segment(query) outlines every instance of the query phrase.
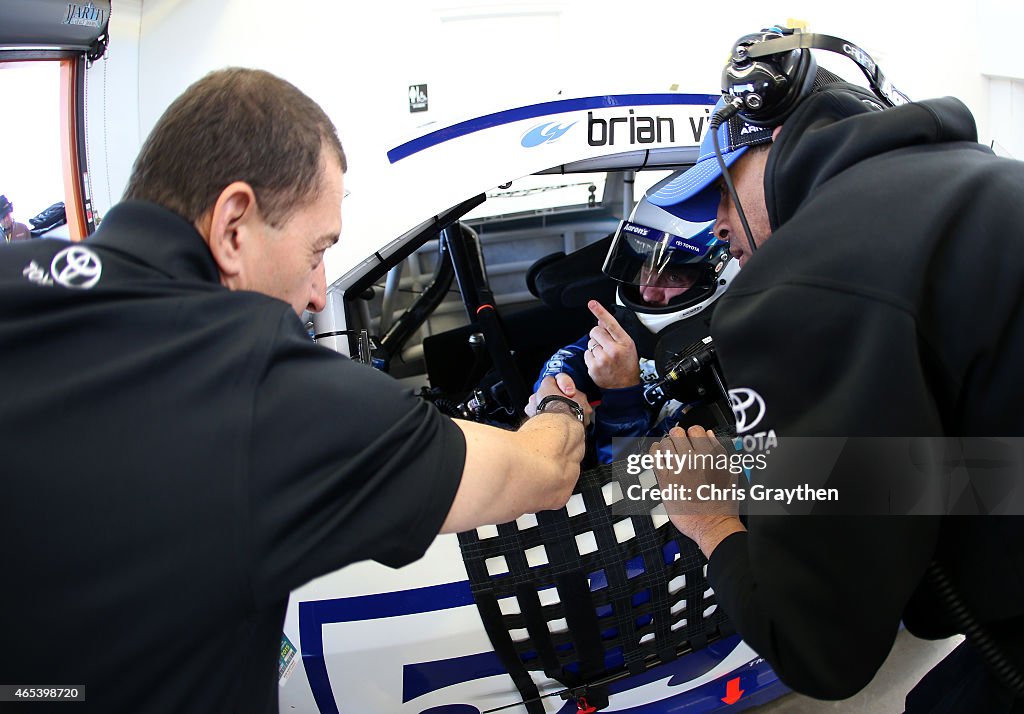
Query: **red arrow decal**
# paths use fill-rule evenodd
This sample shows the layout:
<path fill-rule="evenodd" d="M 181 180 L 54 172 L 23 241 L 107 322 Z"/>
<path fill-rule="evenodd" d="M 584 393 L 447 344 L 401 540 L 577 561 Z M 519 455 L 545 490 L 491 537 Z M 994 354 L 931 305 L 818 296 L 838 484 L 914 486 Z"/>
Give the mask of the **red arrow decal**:
<path fill-rule="evenodd" d="M 740 689 L 740 681 L 739 676 L 728 681 L 727 686 L 726 696 L 722 698 L 722 701 L 730 705 L 735 704 L 742 696 L 745 690 Z"/>

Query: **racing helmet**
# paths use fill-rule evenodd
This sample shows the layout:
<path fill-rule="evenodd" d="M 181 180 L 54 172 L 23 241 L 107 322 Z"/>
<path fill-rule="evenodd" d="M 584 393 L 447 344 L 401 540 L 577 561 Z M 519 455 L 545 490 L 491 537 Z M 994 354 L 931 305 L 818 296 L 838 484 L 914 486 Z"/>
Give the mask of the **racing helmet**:
<path fill-rule="evenodd" d="M 618 282 L 616 302 L 634 314 L 641 324 L 655 336 L 674 323 L 700 315 L 707 319 L 710 313 L 708 309 L 724 292 L 739 270 L 739 263 L 728 253 L 728 244 L 713 235 L 714 221 L 694 223 L 676 214 L 677 206 L 657 206 L 648 198 L 683 172 L 677 172 L 652 187 L 635 207 L 628 220 L 620 221 L 602 269 L 604 273 Z"/>

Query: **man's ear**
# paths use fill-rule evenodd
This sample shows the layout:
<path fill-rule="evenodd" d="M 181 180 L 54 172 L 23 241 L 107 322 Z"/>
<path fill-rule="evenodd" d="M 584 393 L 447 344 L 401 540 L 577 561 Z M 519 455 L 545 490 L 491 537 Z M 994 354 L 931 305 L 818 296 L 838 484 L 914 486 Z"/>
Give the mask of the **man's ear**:
<path fill-rule="evenodd" d="M 234 182 L 226 187 L 219 195 L 213 207 L 196 222 L 196 226 L 206 241 L 221 274 L 221 282 L 229 288 L 236 287 L 235 283 L 244 278 L 242 274 L 244 268 L 243 251 L 263 223 L 252 187 L 247 182 Z"/>
<path fill-rule="evenodd" d="M 775 127 L 772 132 L 772 141 L 774 142 L 777 138 L 782 129 L 782 125 L 778 125 L 780 126 Z"/>

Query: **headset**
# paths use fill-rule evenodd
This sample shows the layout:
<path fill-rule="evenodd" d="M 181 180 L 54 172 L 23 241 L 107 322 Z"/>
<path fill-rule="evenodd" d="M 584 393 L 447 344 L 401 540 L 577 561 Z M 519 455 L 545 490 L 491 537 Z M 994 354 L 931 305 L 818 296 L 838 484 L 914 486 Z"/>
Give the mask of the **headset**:
<path fill-rule="evenodd" d="M 771 127 L 781 125 L 800 102 L 812 92 L 817 66 L 810 49 L 822 49 L 846 56 L 855 62 L 865 75 L 876 95 L 888 106 L 895 107 L 909 102 L 908 97 L 893 86 L 867 52 L 850 42 L 833 36 L 803 33 L 800 29 L 773 27 L 757 33 L 745 35 L 735 42 L 721 80 L 723 94 L 740 100 L 737 110 L 745 121 L 753 125 Z"/>
<path fill-rule="evenodd" d="M 822 49 L 841 54 L 853 60 L 866 76 L 874 92 L 885 105 L 893 107 L 908 103 L 909 98 L 893 86 L 867 52 L 850 42 L 828 35 L 803 33 L 800 29 L 776 26 L 743 36 L 735 42 L 721 79 L 722 92 L 726 99 L 726 105 L 712 117 L 710 126 L 716 155 L 725 183 L 747 236 L 752 252 L 757 249 L 746 218 L 718 143 L 717 128 L 738 113 L 744 121 L 755 126 L 774 127 L 781 125 L 802 101 L 814 91 L 818 65 L 809 50 Z"/>

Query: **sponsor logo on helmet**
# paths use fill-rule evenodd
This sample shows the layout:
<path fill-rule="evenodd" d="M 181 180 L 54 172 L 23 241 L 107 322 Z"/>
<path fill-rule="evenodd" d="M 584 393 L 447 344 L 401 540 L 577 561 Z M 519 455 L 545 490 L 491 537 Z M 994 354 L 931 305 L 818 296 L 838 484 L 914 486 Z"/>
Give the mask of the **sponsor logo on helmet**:
<path fill-rule="evenodd" d="M 641 236 L 645 237 L 649 235 L 651 231 L 649 229 L 630 223 L 626 223 L 623 228 L 624 231 L 634 233 Z"/>
<path fill-rule="evenodd" d="M 100 279 L 102 272 L 102 264 L 98 256 L 88 248 L 81 246 L 73 246 L 60 251 L 53 259 L 50 266 L 50 273 L 54 281 L 68 288 L 81 289 L 89 289 L 95 286 Z"/>
<path fill-rule="evenodd" d="M 526 148 L 533 148 L 548 143 L 553 143 L 562 137 L 577 122 L 574 122 L 564 125 L 557 122 L 550 122 L 533 127 L 522 136 L 521 145 Z"/>
<path fill-rule="evenodd" d="M 673 236 L 669 243 L 669 247 L 673 249 L 683 249 L 699 255 L 704 254 L 707 250 L 708 247 L 706 243 L 702 245 L 702 244 L 692 242 L 692 239 Z"/>
<path fill-rule="evenodd" d="M 736 421 L 736 430 L 738 434 L 742 434 L 756 427 L 762 420 L 765 414 L 766 408 L 764 400 L 755 390 L 748 388 L 729 389 L 729 399 Z"/>
<path fill-rule="evenodd" d="M 682 311 L 678 313 L 677 320 L 683 320 L 688 318 L 701 312 L 708 307 L 708 302 L 702 302 L 702 303 Z"/>

